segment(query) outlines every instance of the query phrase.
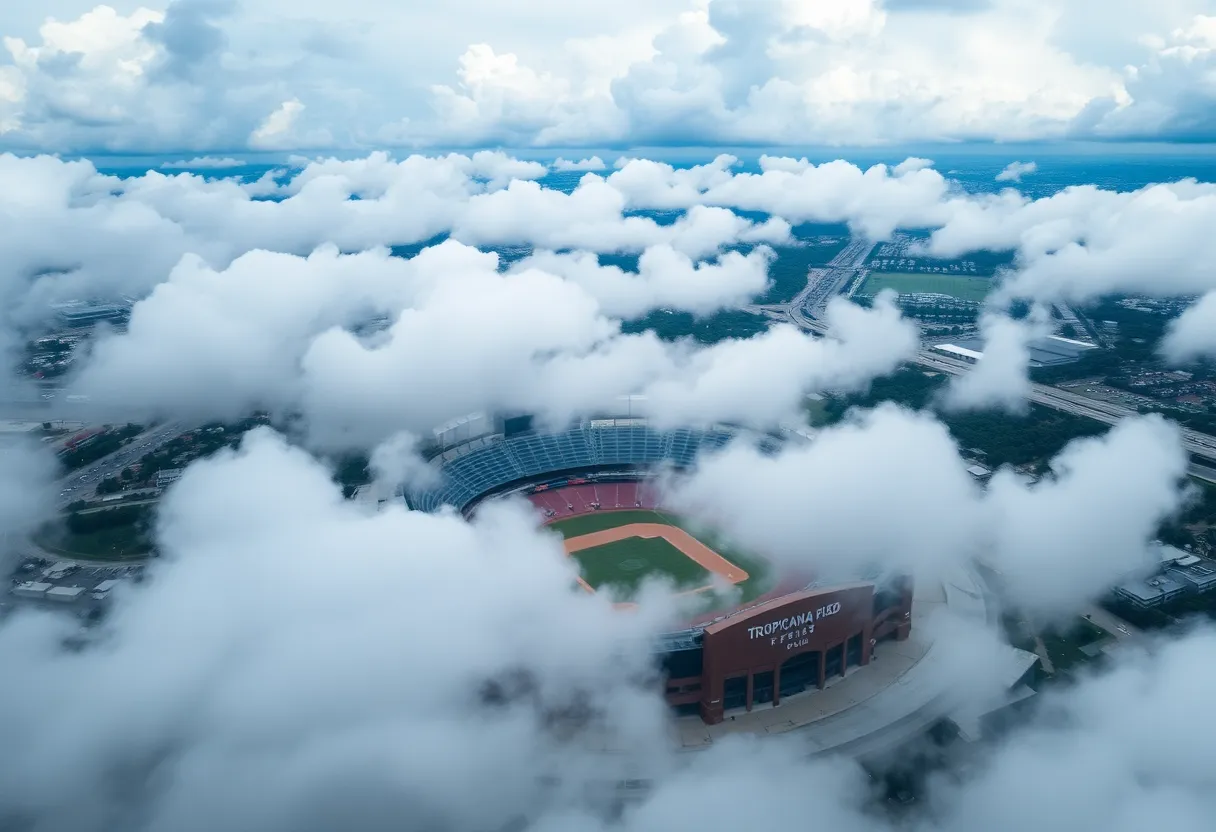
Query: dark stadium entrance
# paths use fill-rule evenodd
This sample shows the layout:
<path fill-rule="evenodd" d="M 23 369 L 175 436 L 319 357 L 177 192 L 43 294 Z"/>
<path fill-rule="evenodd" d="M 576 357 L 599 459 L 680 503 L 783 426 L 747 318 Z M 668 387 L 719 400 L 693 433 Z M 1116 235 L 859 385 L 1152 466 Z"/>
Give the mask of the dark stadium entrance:
<path fill-rule="evenodd" d="M 792 696 L 803 692 L 809 688 L 817 688 L 820 683 L 819 672 L 822 656 L 820 651 L 809 651 L 796 656 L 783 663 L 780 668 L 780 689 L 779 694 L 781 698 Z"/>
<path fill-rule="evenodd" d="M 774 702 L 774 690 L 775 675 L 774 671 L 764 671 L 753 674 L 753 693 L 752 706 Z"/>
<path fill-rule="evenodd" d="M 728 711 L 747 707 L 748 676 L 737 676 L 725 680 L 724 686 L 723 703 L 724 709 Z"/>

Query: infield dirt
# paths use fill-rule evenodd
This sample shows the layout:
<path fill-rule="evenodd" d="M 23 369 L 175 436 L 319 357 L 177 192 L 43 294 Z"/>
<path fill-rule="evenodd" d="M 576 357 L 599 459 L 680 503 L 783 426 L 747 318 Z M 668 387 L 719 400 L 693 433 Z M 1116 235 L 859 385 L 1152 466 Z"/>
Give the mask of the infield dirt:
<path fill-rule="evenodd" d="M 736 584 L 746 581 L 750 577 L 747 571 L 726 559 L 684 530 L 676 526 L 656 523 L 633 523 L 569 538 L 564 541 L 565 549 L 568 555 L 633 538 L 648 539 L 662 539 L 690 560 L 727 583 Z M 712 584 L 690 590 L 698 593 L 712 588 Z M 593 591 L 586 582 L 579 580 L 584 588 Z"/>

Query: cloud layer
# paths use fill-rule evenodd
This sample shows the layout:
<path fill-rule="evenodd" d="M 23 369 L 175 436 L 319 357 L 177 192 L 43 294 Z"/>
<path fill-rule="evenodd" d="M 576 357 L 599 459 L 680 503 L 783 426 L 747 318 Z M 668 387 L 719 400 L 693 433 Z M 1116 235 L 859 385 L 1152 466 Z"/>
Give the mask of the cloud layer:
<path fill-rule="evenodd" d="M 849 832 L 890 832 L 898 827 L 871 813 L 872 787 L 850 761 L 806 759 L 805 749 L 773 738 L 727 740 L 696 754 L 673 755 L 650 662 L 647 635 L 668 624 L 669 602 L 659 593 L 628 614 L 571 587 L 572 572 L 556 538 L 537 531 L 520 505 L 487 506 L 472 523 L 450 514 L 424 515 L 396 506 L 375 514 L 342 499 L 326 468 L 261 428 L 237 451 L 191 466 L 163 503 L 158 532 L 165 553 L 144 584 L 119 589 L 115 607 L 93 648 L 64 652 L 56 644 L 76 628 L 52 613 L 22 614 L 0 625 L 0 657 L 10 672 L 0 690 L 0 818 L 42 829 L 203 830 L 233 826 L 263 832 L 322 829 L 655 829 L 692 823 L 710 830 L 737 829 L 744 818 L 772 823 L 809 813 Z M 1163 788 L 1171 828 L 1204 830 L 1213 805 L 1204 772 L 1213 739 L 1190 716 L 1210 698 L 1216 638 L 1199 630 L 1150 654 L 1125 653 L 1108 673 L 1048 696 L 1046 713 L 987 752 L 968 776 L 930 788 L 934 829 L 961 830 L 1018 821 L 1062 831 L 1162 811 Z M 999 487 L 1016 508 L 997 529 L 1017 552 L 1003 561 L 1010 576 L 1050 550 L 1079 578 L 1053 604 L 1092 584 L 1097 557 L 1070 562 L 1077 549 L 1017 538 L 1019 527 L 1051 522 L 1055 505 L 1068 502 L 1094 516 L 1125 506 L 1142 519 L 1169 501 L 1167 489 L 1141 506 L 1139 489 L 1116 507 L 1090 481 L 1110 482 L 1109 468 L 1161 453 L 1175 439 L 1160 421 L 1140 420 L 1061 456 L 1061 480 L 1041 494 L 1010 482 Z M 810 446 L 810 456 L 891 449 L 888 426 L 902 430 L 901 456 L 938 440 L 929 419 L 885 409 Z M 958 690 L 982 689 L 994 644 L 982 633 L 942 621 L 938 648 L 953 651 Z M 818 518 L 807 539 L 836 544 L 877 531 L 881 523 L 852 529 L 801 487 L 797 518 Z M 913 472 L 922 461 L 949 472 L 965 511 L 978 500 L 959 466 L 929 449 L 877 472 L 870 485 Z M 924 528 L 897 519 L 910 507 L 905 496 L 887 504 L 893 535 L 933 563 Z M 761 474 L 815 470 L 817 459 L 782 456 Z M 615 784 L 625 778 L 645 780 L 647 788 L 618 812 Z M 1144 530 L 1133 520 L 1108 530 L 1103 542 L 1135 540 Z M 1145 470 L 1132 478 L 1162 489 L 1165 471 Z M 738 448 L 711 464 L 700 486 L 721 466 L 744 458 Z M 835 546 L 803 547 L 799 556 L 818 563 Z M 848 465 L 832 469 L 844 486 L 836 505 L 850 497 Z M 957 524 L 937 540 L 957 549 Z M 769 501 L 764 510 L 786 517 L 787 507 Z M 470 801 L 469 778 L 483 785 Z M 1024 800 L 1030 786 L 1045 802 Z"/>
<path fill-rule="evenodd" d="M 101 5 L 55 0 L 32 14 L 12 9 L 0 21 L 7 61 L 0 65 L 0 142 L 12 148 L 64 151 L 215 152 L 395 146 L 629 147 L 664 145 L 861 145 L 884 142 L 1077 138 L 1211 140 L 1212 10 L 1200 0 L 1153 4 L 1116 0 L 1098 23 L 1087 0 L 1071 0 L 1056 10 L 1012 0 L 969 3 L 844 0 L 750 4 L 736 0 L 591 3 L 576 11 L 541 3 L 518 4 L 509 16 L 484 0 L 466 0 L 443 9 L 384 8 L 362 0 L 335 7 L 267 0 L 241 5 L 193 0 L 143 8 L 132 2 Z"/>
<path fill-rule="evenodd" d="M 734 447 L 702 464 L 693 476 L 676 484 L 673 505 L 721 526 L 741 543 L 785 563 L 830 577 L 853 579 L 868 569 L 899 570 L 939 577 L 948 566 L 980 558 L 999 570 L 1012 598 L 1021 608 L 1050 617 L 1069 614 L 1124 576 L 1153 565 L 1149 544 L 1160 523 L 1183 505 L 1186 462 L 1176 427 L 1155 416 L 1125 420 L 1101 439 L 1073 442 L 1051 463 L 1054 475 L 1032 486 L 1010 470 L 998 472 L 985 492 L 976 486 L 946 428 L 930 416 L 885 406 L 818 434 L 808 446 L 790 446 L 772 458 L 748 447 Z"/>
<path fill-rule="evenodd" d="M 1215 291 L 1208 228 L 1216 219 L 1216 197 L 1210 185 L 1186 180 L 1122 192 L 1087 186 L 1069 187 L 1050 197 L 1030 199 L 1011 189 L 996 195 L 967 195 L 923 158 L 864 168 L 842 161 L 815 165 L 804 159 L 761 156 L 759 172 L 747 171 L 729 154 L 684 169 L 641 158 L 623 159 L 610 174 L 586 173 L 571 191 L 537 181 L 546 166 L 483 150 L 471 155 L 393 157 L 379 152 L 357 160 L 315 159 L 256 180 L 152 172 L 124 179 L 99 174 L 90 163 L 0 155 L 7 188 L 0 198 L 0 213 L 13 231 L 0 245 L 0 297 L 5 301 L 3 343 L 13 346 L 24 329 L 49 316 L 52 302 L 81 297 L 138 298 L 131 335 L 100 346 L 80 383 L 95 393 L 113 384 L 140 405 L 152 402 L 126 373 L 167 365 L 171 351 L 148 350 L 149 338 L 185 350 L 204 378 L 236 392 L 216 397 L 215 413 L 255 395 L 272 404 L 297 401 L 306 392 L 299 379 L 309 344 L 329 328 L 347 329 L 376 316 L 390 321 L 475 271 L 492 272 L 497 265 L 457 246 L 494 247 L 515 257 L 531 252 L 492 285 L 535 286 L 544 273 L 560 280 L 554 299 L 586 296 L 604 322 L 585 321 L 598 339 L 605 323 L 666 307 L 704 315 L 745 304 L 767 287 L 768 247 L 796 245 L 790 227 L 805 222 L 846 223 L 858 234 L 881 240 L 900 228 L 930 228 L 929 252 L 954 257 L 979 249 L 1015 251 L 1015 266 L 999 277 L 998 304 L 1020 296 L 1041 303 L 1092 299 L 1115 291 L 1182 297 Z M 1015 406 L 1022 395 L 1012 385 L 1024 356 L 1015 349 L 983 402 Z M 412 252 L 446 237 L 449 244 L 407 266 L 378 248 L 392 245 Z M 210 398 L 184 375 L 166 383 L 179 405 Z M 605 260 L 608 255 L 639 259 L 631 272 Z M 1200 352 L 1171 345 L 1165 352 L 1175 361 Z M 960 383 L 978 385 L 986 371 Z M 298 297 L 283 295 L 298 284 Z"/>
<path fill-rule="evenodd" d="M 1007 292 L 1039 298 L 1093 296 L 1119 285 L 1167 295 L 1214 289 L 1200 268 L 1153 283 L 1147 254 L 1120 272 L 1065 267 L 1118 260 L 1173 232 L 1192 255 L 1205 249 L 1209 188 L 1186 181 L 1127 193 L 1080 187 L 1046 200 L 965 194 L 922 158 L 888 168 L 765 156 L 758 172 L 742 171 L 730 155 L 688 169 L 632 158 L 563 192 L 545 184 L 545 165 L 484 152 L 467 155 L 318 159 L 255 182 L 153 173 L 127 179 L 99 175 L 89 162 L 1 157 L 0 209 L 14 231 L 0 242 L 7 336 L 50 313 L 51 300 L 131 292 L 136 298 L 128 331 L 98 337 L 73 385 L 149 413 L 228 418 L 260 406 L 303 418 L 312 442 L 370 447 L 381 484 L 420 476 L 415 438 L 449 417 L 474 410 L 529 409 L 554 423 L 639 392 L 659 424 L 730 420 L 765 427 L 800 418 L 806 392 L 863 388 L 918 350 L 918 333 L 884 294 L 867 310 L 838 298 L 827 307 L 828 337 L 815 338 L 788 325 L 706 347 L 622 332 L 622 319 L 665 307 L 703 315 L 740 306 L 766 287 L 772 253 L 801 221 L 841 222 L 876 238 L 906 226 L 936 229 L 927 245 L 943 251 L 980 245 L 1018 251 Z M 53 830 L 570 829 L 737 828 L 810 816 L 850 832 L 900 829 L 874 815 L 868 782 L 852 763 L 806 760 L 805 749 L 757 740 L 726 742 L 693 757 L 672 754 L 649 639 L 676 620 L 677 606 L 657 587 L 628 615 L 578 591 L 561 547 L 520 504 L 489 504 L 473 520 L 344 502 L 329 470 L 279 435 L 258 429 L 237 450 L 191 466 L 161 505 L 157 535 L 164 553 L 143 585 L 122 588 L 92 648 L 63 651 L 78 625 L 49 613 L 22 613 L 0 623 L 0 822 Z M 1183 501 L 1186 461 L 1175 426 L 1155 417 L 1129 419 L 1101 437 L 1068 445 L 1039 484 L 1000 470 L 985 492 L 972 481 L 946 428 L 931 416 L 884 405 L 768 457 L 743 444 L 725 449 L 677 485 L 672 502 L 786 566 L 832 578 L 872 567 L 911 571 L 928 583 L 977 556 L 998 569 L 1012 601 L 1042 620 L 1065 619 L 1123 575 L 1151 564 L 1150 538 Z M 1211 699 L 1212 634 L 1199 630 L 1050 698 L 1047 716 L 991 749 L 976 772 L 930 789 L 933 829 L 1000 828 L 1015 820 L 1053 831 L 1167 818 L 1175 829 L 1207 829 L 1213 805 L 1204 770 L 1214 738 L 1179 708 Z M 995 316 L 985 323 L 992 360 L 955 391 L 971 406 L 1020 400 L 1026 326 Z M 22 532 L 51 500 L 30 485 L 47 481 L 46 458 L 20 453 L 0 458 L 5 531 Z M 948 620 L 933 624 L 963 692 L 989 684 L 995 635 Z M 858 4 L 804 24 L 862 38 L 885 9 Z M 650 789 L 617 814 L 615 781 L 644 778 Z M 1185 315 L 1165 348 L 1197 353 Z M 605 254 L 637 255 L 636 271 L 609 264 Z M 186 19 L 214 29 L 222 9 Z M 286 129 L 308 124 L 304 108 Z"/>

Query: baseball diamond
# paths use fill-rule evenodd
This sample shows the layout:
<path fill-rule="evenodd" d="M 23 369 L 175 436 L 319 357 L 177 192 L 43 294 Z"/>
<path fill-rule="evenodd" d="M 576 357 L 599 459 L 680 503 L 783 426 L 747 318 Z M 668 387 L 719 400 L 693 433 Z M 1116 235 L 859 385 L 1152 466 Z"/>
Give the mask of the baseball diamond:
<path fill-rule="evenodd" d="M 584 587 L 598 588 L 607 585 L 634 590 L 646 577 L 661 576 L 692 592 L 713 590 L 713 575 L 730 585 L 740 583 L 750 577 L 747 571 L 727 560 L 683 529 L 676 526 L 657 523 L 632 523 L 565 539 L 565 550 L 578 561 L 585 581 Z"/>

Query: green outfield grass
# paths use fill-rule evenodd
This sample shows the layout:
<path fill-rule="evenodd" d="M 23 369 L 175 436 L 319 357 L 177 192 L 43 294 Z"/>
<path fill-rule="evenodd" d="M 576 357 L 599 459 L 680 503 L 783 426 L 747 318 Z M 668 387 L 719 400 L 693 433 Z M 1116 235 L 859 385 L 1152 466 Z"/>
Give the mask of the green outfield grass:
<path fill-rule="evenodd" d="M 922 293 L 935 293 L 949 295 L 958 299 L 981 302 L 993 287 L 995 282 L 988 278 L 965 275 L 925 273 L 905 273 L 871 272 L 858 293 L 872 296 L 884 289 L 892 289 L 901 294 Z"/>
<path fill-rule="evenodd" d="M 567 539 L 635 523 L 657 523 L 681 528 L 748 573 L 749 579 L 736 585 L 737 602 L 746 603 L 770 590 L 773 585 L 772 569 L 765 560 L 739 551 L 711 530 L 658 511 L 632 509 L 628 510 L 593 512 L 553 523 L 548 526 Z M 599 555 L 606 550 L 638 544 L 659 544 L 646 553 L 655 557 L 653 568 L 628 569 L 627 580 L 605 580 L 626 594 L 637 587 L 645 576 L 658 575 L 672 580 L 678 585 L 686 585 L 682 574 L 696 574 L 700 577 L 692 585 L 702 586 L 710 583 L 709 573 L 664 540 L 633 538 L 578 552 L 572 555 L 579 563 L 583 578 L 595 589 L 603 579 Z M 603 560 L 603 568 L 611 574 L 610 561 L 618 566 L 621 560 L 642 559 L 641 555 L 622 555 L 610 550 Z M 727 604 L 727 599 L 706 595 L 707 609 Z M 667 564 L 667 554 L 681 565 Z"/>
<path fill-rule="evenodd" d="M 773 588 L 775 579 L 771 565 L 759 557 L 742 552 L 713 530 L 681 520 L 678 525 L 727 560 L 746 571 L 749 576 L 747 580 L 735 585 L 737 596 L 735 603 L 748 603 Z M 706 606 L 707 611 L 727 604 L 727 600 L 711 594 Z"/>
<path fill-rule="evenodd" d="M 595 589 L 608 588 L 625 597 L 636 591 L 644 579 L 663 578 L 682 588 L 692 588 L 709 585 L 712 580 L 709 572 L 664 539 L 634 537 L 579 551 L 571 556 L 578 561 L 583 579 Z"/>
<path fill-rule="evenodd" d="M 559 533 L 566 539 L 635 523 L 655 523 L 676 526 L 680 526 L 673 519 L 656 511 L 633 509 L 629 510 L 593 512 L 570 518 L 557 521 L 548 526 Z"/>
<path fill-rule="evenodd" d="M 132 526 L 121 526 L 88 533 L 74 534 L 60 527 L 45 527 L 33 536 L 34 543 L 48 551 L 64 557 L 98 560 L 135 560 L 149 557 L 151 546 L 149 541 Z"/>

